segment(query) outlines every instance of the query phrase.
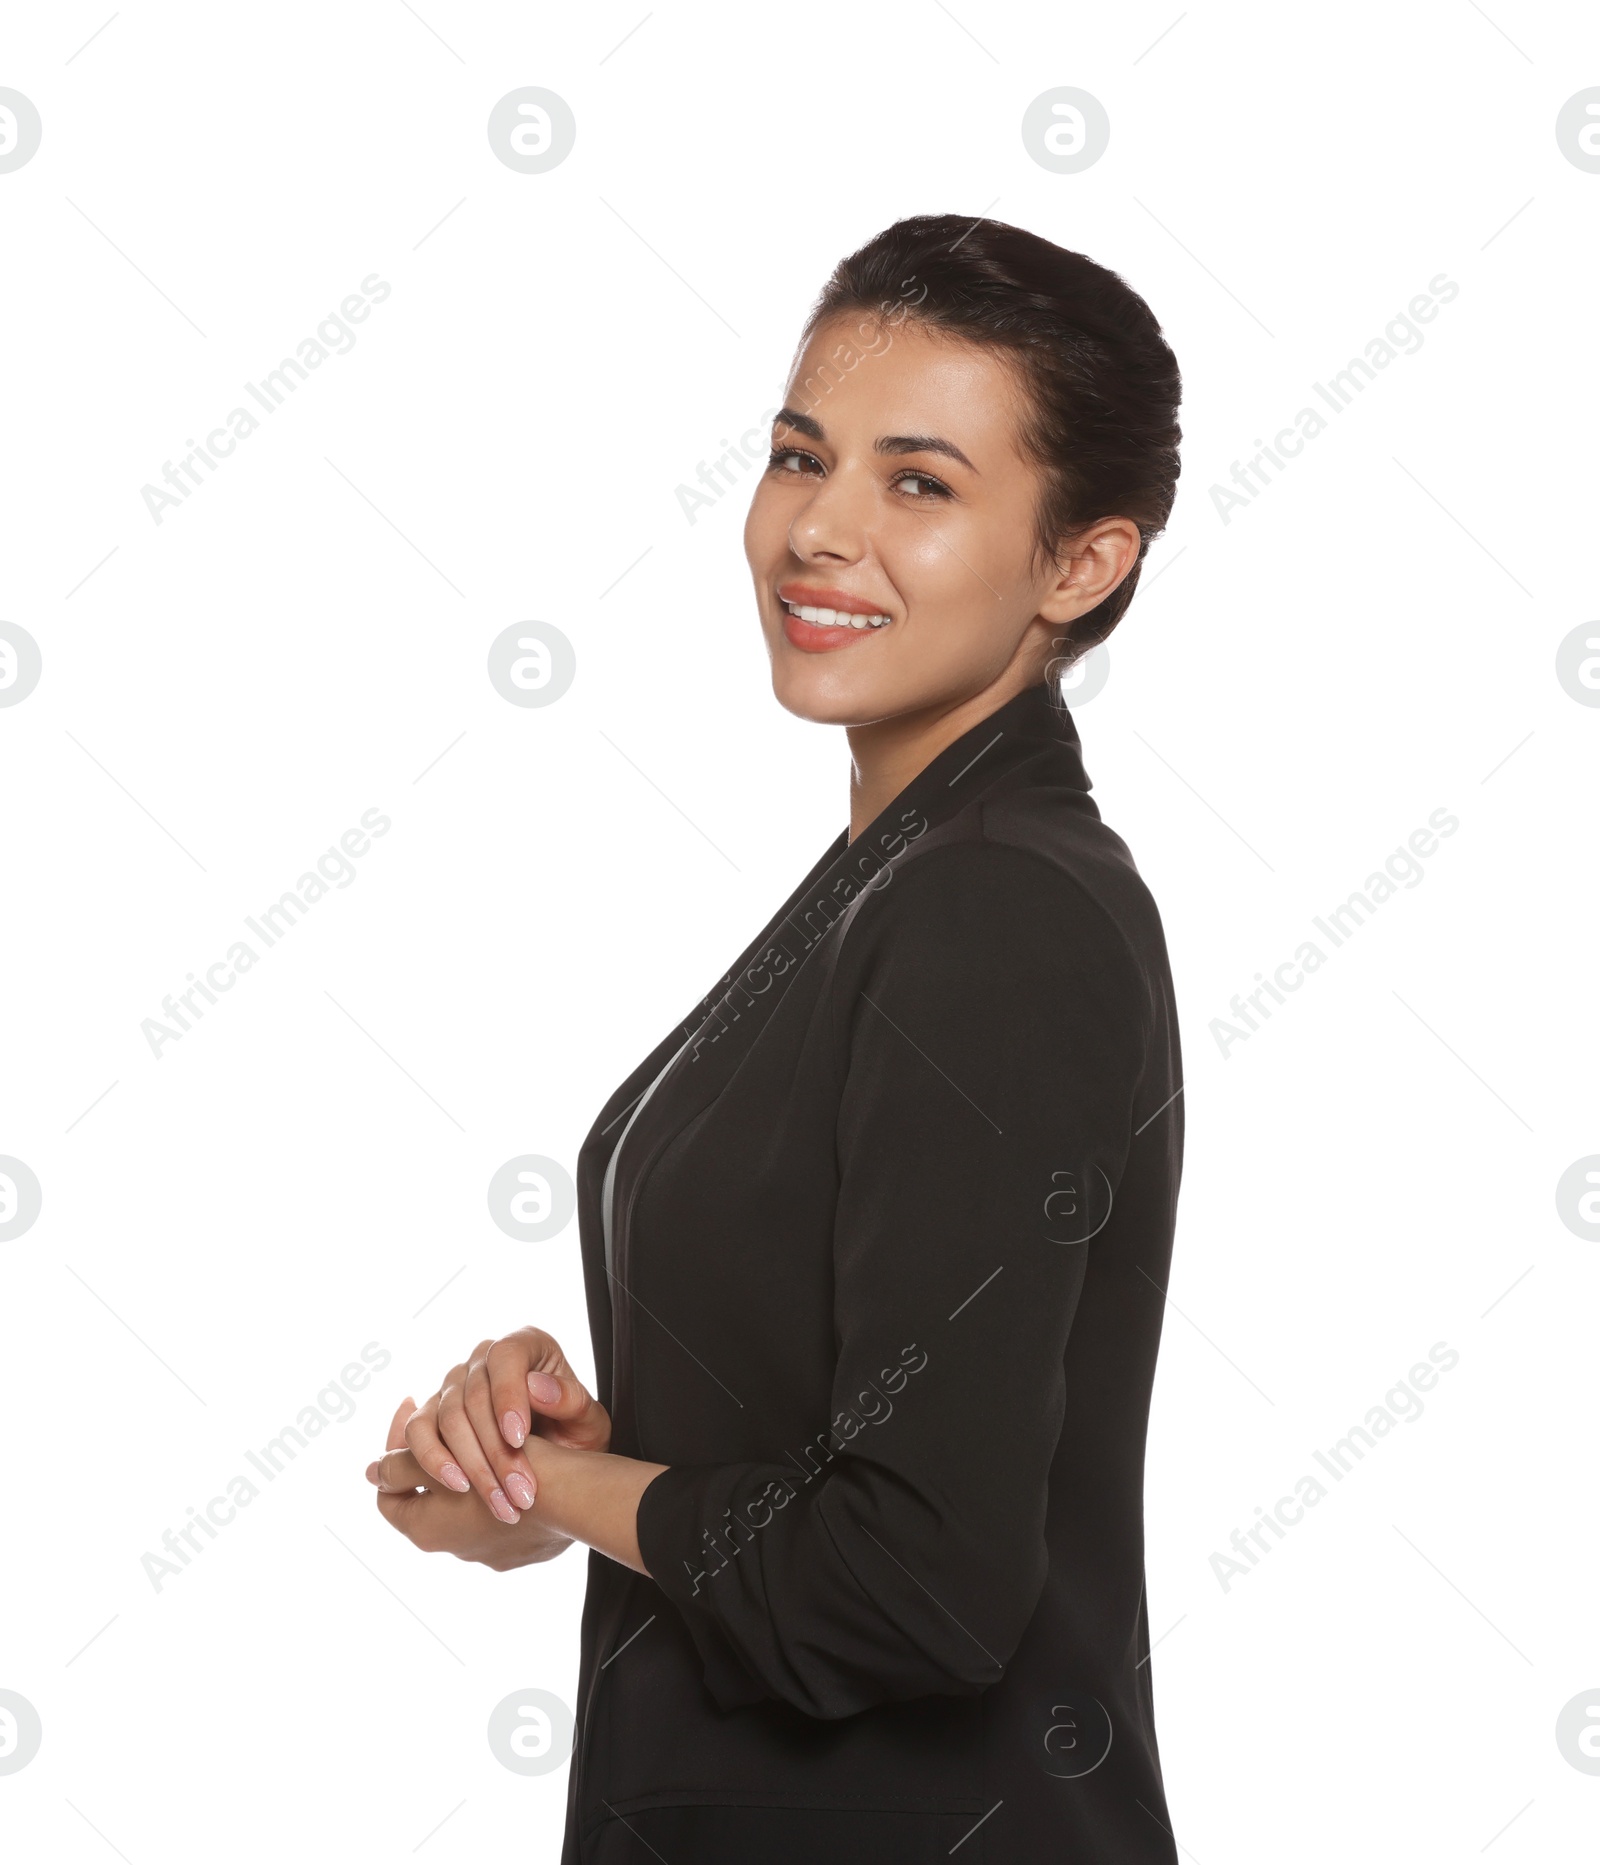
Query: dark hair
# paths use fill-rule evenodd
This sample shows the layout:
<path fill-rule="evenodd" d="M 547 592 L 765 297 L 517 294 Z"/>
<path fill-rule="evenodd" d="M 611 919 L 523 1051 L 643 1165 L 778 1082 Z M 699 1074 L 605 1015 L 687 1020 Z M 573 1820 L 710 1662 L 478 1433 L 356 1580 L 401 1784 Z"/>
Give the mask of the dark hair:
<path fill-rule="evenodd" d="M 805 322 L 801 347 L 823 320 L 848 311 L 873 310 L 894 323 L 906 318 L 1010 354 L 1032 405 L 1021 436 L 1025 449 L 1044 470 L 1045 488 L 1035 517 L 1039 560 L 1057 561 L 1061 539 L 1098 518 L 1121 515 L 1137 523 L 1142 541 L 1133 565 L 1114 591 L 1064 630 L 1065 657 L 1074 659 L 1107 637 L 1132 600 L 1148 545 L 1164 529 L 1173 505 L 1179 470 L 1181 377 L 1176 360 L 1146 302 L 1115 272 L 1026 230 L 990 219 L 923 215 L 897 221 L 838 264 Z"/>

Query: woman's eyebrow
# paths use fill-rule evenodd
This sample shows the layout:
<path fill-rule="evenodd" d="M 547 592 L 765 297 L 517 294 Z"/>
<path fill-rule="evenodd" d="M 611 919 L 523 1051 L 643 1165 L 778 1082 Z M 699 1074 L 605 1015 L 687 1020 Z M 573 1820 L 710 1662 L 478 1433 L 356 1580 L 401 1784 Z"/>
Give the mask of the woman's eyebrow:
<path fill-rule="evenodd" d="M 898 455 L 920 452 L 931 452 L 953 458 L 975 473 L 979 471 L 955 444 L 937 436 L 925 435 L 892 435 L 878 438 L 874 450 L 881 454 Z M 786 426 L 807 437 L 819 441 L 827 439 L 823 426 L 813 418 L 785 406 L 774 418 L 774 427 Z"/>
<path fill-rule="evenodd" d="M 825 440 L 825 434 L 821 424 L 812 418 L 788 407 L 784 407 L 775 415 L 773 423 L 774 427 L 787 426 L 807 437 L 819 441 Z"/>
<path fill-rule="evenodd" d="M 937 436 L 923 435 L 897 435 L 880 437 L 874 449 L 880 453 L 896 455 L 920 452 L 931 452 L 953 458 L 974 472 L 978 471 L 964 453 L 953 443 Z"/>

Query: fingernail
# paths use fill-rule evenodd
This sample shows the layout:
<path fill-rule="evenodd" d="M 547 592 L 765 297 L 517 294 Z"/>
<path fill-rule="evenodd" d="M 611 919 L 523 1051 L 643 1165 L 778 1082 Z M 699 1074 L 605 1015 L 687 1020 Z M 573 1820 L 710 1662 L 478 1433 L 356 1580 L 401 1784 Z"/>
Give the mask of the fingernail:
<path fill-rule="evenodd" d="M 441 1466 L 440 1477 L 453 1490 L 464 1494 L 470 1487 L 469 1480 L 459 1466 L 451 1462 Z"/>
<path fill-rule="evenodd" d="M 533 1486 L 521 1472 L 513 1472 L 505 1479 L 505 1487 L 518 1507 L 525 1510 L 534 1505 L 535 1493 Z"/>
<path fill-rule="evenodd" d="M 374 1462 L 367 1467 L 365 1474 L 368 1481 L 376 1486 L 379 1480 L 379 1465 Z"/>
<path fill-rule="evenodd" d="M 562 1390 L 559 1381 L 553 1377 L 541 1372 L 529 1373 L 528 1382 L 532 1396 L 541 1403 L 550 1404 L 560 1400 Z"/>
<path fill-rule="evenodd" d="M 489 1500 L 492 1510 L 501 1521 L 508 1524 L 515 1524 L 519 1518 L 517 1513 L 508 1500 L 504 1492 L 499 1487 L 490 1492 Z"/>
<path fill-rule="evenodd" d="M 501 1426 L 503 1434 L 512 1446 L 520 1447 L 525 1440 L 526 1431 L 520 1416 L 517 1412 L 509 1410 L 503 1415 Z"/>

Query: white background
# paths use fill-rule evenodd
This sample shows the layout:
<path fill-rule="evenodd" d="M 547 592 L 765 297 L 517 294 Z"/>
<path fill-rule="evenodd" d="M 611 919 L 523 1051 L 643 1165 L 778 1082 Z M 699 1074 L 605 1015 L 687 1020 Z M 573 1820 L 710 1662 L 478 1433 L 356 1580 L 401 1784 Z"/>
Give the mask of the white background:
<path fill-rule="evenodd" d="M 993 213 L 1114 266 L 1156 309 L 1186 375 L 1184 472 L 1176 511 L 1079 725 L 1102 812 L 1130 844 L 1163 912 L 1183 1017 L 1189 1152 L 1146 1476 L 1153 1681 L 1171 1815 L 1186 1859 L 1555 1861 L 1592 1844 L 1600 1784 L 1559 1753 L 1556 1715 L 1600 1680 L 1593 1588 L 1595 1244 L 1560 1221 L 1556 1181 L 1600 1145 L 1594 1074 L 1594 709 L 1557 683 L 1557 645 L 1593 617 L 1596 218 L 1600 184 L 1557 148 L 1558 108 L 1600 78 L 1600 21 L 1574 5 L 897 6 L 125 5 L 10 9 L 0 78 L 40 110 L 40 152 L 0 181 L 5 376 L 0 611 L 41 645 L 39 688 L 0 719 L 6 890 L 0 1147 L 39 1175 L 43 1214 L 0 1250 L 7 1468 L 1 1680 L 43 1718 L 37 1759 L 0 1781 L 0 1822 L 26 1860 L 556 1857 L 567 1776 L 505 1770 L 484 1736 L 492 1706 L 529 1686 L 572 1698 L 583 1556 L 506 1576 L 419 1554 L 378 1517 L 362 1473 L 401 1397 L 424 1397 L 479 1338 L 537 1320 L 591 1368 L 575 1228 L 519 1244 L 489 1220 L 489 1176 L 522 1152 L 567 1162 L 613 1084 L 698 1000 L 846 820 L 843 738 L 783 714 L 772 699 L 740 542 L 744 485 L 687 522 L 676 489 L 776 402 L 802 315 L 837 258 L 904 213 Z M 372 807 L 394 825 L 334 891 L 158 1061 L 140 1027 Z M 393 287 L 357 335 L 158 525 L 140 494 L 374 271 Z M 1439 808 L 1461 827 L 1289 1003 L 1224 1057 L 1209 1026 Z M 1224 524 L 1210 493 L 1442 272 L 1460 293 L 1288 470 Z M 1441 1340 L 1460 1364 L 1305 1520 L 1224 1591 L 1211 1562 Z M 158 1592 L 140 1565 L 372 1341 L 393 1359 L 357 1402 Z M 548 174 L 514 173 L 488 146 L 490 107 L 524 84 L 556 90 L 577 116 L 576 149 Z M 1093 92 L 1111 116 L 1109 151 L 1082 174 L 1049 173 L 1022 145 L 1024 108 L 1058 84 Z M 534 618 L 573 641 L 578 678 L 548 709 L 508 705 L 485 676 L 490 641 Z"/>

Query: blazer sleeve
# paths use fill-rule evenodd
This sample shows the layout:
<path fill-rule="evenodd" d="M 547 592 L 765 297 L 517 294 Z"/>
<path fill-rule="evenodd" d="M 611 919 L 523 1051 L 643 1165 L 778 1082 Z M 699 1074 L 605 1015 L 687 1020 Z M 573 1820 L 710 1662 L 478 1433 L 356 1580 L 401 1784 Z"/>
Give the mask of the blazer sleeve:
<path fill-rule="evenodd" d="M 1061 869 L 1028 851 L 979 841 L 910 860 L 846 931 L 831 989 L 832 1037 L 840 1084 L 833 1267 L 837 1360 L 829 1411 L 806 1446 L 773 1445 L 771 1461 L 668 1468 L 642 1492 L 636 1524 L 646 1570 L 682 1614 L 703 1661 L 706 1685 L 723 1710 L 774 1698 L 816 1718 L 839 1718 L 886 1701 L 982 1691 L 1000 1678 L 1045 1585 L 1048 1474 L 1065 1416 L 1064 1358 L 1084 1277 L 1129 1152 L 1132 1107 L 1146 1052 L 1151 1003 L 1141 965 L 1113 919 Z"/>

